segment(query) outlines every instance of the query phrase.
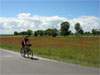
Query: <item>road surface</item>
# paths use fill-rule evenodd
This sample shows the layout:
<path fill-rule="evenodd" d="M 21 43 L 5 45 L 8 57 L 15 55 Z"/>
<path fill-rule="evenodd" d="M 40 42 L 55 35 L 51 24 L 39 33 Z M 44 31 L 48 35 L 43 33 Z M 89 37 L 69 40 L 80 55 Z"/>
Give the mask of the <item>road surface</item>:
<path fill-rule="evenodd" d="M 1 49 L 0 50 L 0 75 L 96 75 L 100 75 L 99 73 L 100 71 L 100 69 L 94 68 L 84 67 L 77 65 L 64 63 L 62 62 L 58 62 L 46 60 L 43 59 L 35 60 L 26 59 L 20 56 L 20 54 L 14 52 L 8 51 Z"/>

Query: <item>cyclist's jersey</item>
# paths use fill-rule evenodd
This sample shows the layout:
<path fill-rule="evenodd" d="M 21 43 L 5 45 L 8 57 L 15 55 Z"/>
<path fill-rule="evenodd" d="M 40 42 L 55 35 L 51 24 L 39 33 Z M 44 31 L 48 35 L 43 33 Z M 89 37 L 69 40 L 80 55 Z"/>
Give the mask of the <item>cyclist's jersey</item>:
<path fill-rule="evenodd" d="M 29 39 L 25 39 L 24 40 L 23 39 L 21 43 L 22 47 L 23 47 L 29 44 Z"/>
<path fill-rule="evenodd" d="M 25 45 L 24 41 L 23 39 L 21 43 L 22 47 L 26 46 Z"/>

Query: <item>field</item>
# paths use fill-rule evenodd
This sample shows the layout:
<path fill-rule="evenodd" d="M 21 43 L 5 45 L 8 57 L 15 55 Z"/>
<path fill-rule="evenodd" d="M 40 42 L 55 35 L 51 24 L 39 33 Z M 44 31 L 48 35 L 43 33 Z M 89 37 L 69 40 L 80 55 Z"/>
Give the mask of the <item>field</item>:
<path fill-rule="evenodd" d="M 54 38 L 50 37 L 30 37 L 30 40 L 32 44 L 32 49 L 35 55 L 36 55 L 48 58 L 57 60 L 69 63 L 73 63 L 82 65 L 96 67 L 100 67 L 100 46 L 99 48 L 100 41 L 100 37 L 79 37 L 74 36 L 70 37 L 58 37 Z M 20 50 L 21 46 L 21 44 L 20 43 L 23 37 L 18 37 L 11 36 L 7 37 L 0 37 L 0 47 L 3 48 L 13 50 L 18 52 Z"/>

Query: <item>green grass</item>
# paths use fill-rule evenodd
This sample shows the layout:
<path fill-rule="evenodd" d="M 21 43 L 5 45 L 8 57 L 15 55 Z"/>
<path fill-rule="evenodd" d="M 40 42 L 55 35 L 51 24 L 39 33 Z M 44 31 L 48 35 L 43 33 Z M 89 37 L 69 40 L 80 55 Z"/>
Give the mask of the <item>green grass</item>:
<path fill-rule="evenodd" d="M 89 37 L 83 37 L 85 38 L 77 37 L 68 37 L 52 38 L 48 38 L 42 37 L 44 38 L 32 38 L 32 48 L 34 55 L 35 55 L 47 58 L 56 60 L 65 62 L 70 63 L 79 64 L 84 66 L 99 67 L 100 67 L 100 52 L 99 41 L 100 39 L 96 37 L 97 38 L 91 37 L 93 38 Z M 19 52 L 20 48 L 20 46 L 17 42 L 18 41 L 17 38 L 14 37 L 7 37 L 7 40 L 6 38 L 2 40 L 6 40 L 7 41 L 2 41 L 2 43 L 0 43 L 0 48 L 8 49 L 16 52 Z M 11 40 L 12 39 L 13 38 L 16 38 L 13 41 Z M 9 38 L 10 38 L 12 38 L 11 39 L 9 41 Z M 16 41 L 16 44 L 15 42 Z M 43 42 L 44 41 L 46 42 Z"/>
<path fill-rule="evenodd" d="M 39 56 L 51 59 L 55 59 L 56 60 L 65 62 L 70 63 L 79 64 L 85 66 L 100 67 L 100 62 L 99 55 L 100 51 L 98 50 L 94 50 L 94 47 L 93 49 L 89 51 L 88 49 L 83 49 L 75 48 L 77 49 L 73 48 L 32 48 L 34 54 Z M 12 50 L 16 52 L 19 52 L 20 48 L 20 47 L 14 45 L 0 44 L 0 47 L 6 49 Z"/>
<path fill-rule="evenodd" d="M 20 48 L 18 46 L 7 44 L 0 44 L 0 48 L 11 50 L 17 52 L 19 52 Z"/>

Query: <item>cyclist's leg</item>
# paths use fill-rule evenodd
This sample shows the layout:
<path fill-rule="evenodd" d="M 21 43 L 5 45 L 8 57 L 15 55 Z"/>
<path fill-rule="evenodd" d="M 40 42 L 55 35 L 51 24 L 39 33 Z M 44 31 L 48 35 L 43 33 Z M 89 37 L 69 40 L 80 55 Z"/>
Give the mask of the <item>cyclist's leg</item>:
<path fill-rule="evenodd" d="M 25 53 L 27 56 L 28 58 L 29 56 L 29 50 L 30 50 L 28 46 L 25 46 Z"/>
<path fill-rule="evenodd" d="M 30 55 L 30 47 L 28 45 L 27 48 L 28 58 Z"/>
<path fill-rule="evenodd" d="M 33 53 L 29 45 L 28 48 L 28 55 L 31 57 L 33 57 Z"/>
<path fill-rule="evenodd" d="M 33 59 L 33 52 L 31 48 L 30 49 L 30 54 Z"/>
<path fill-rule="evenodd" d="M 24 55 L 24 46 L 22 46 L 20 50 L 20 53 L 23 57 Z"/>
<path fill-rule="evenodd" d="M 24 56 L 26 56 L 27 52 L 27 46 L 24 46 Z"/>

